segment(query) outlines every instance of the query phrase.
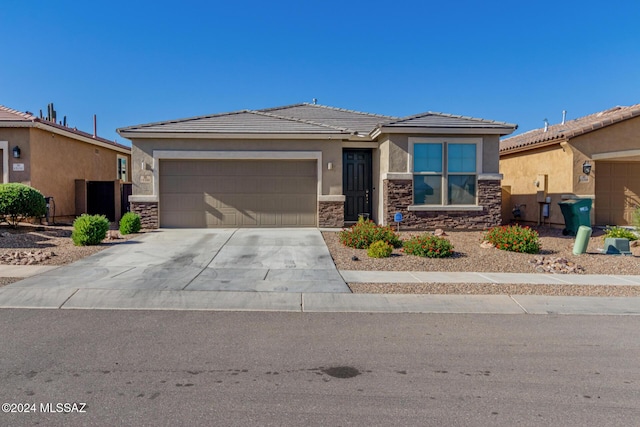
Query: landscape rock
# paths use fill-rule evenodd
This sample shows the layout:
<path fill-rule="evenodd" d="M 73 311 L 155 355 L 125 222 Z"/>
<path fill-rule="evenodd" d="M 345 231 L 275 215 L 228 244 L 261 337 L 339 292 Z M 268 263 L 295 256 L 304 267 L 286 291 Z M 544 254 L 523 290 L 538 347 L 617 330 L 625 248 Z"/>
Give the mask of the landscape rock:
<path fill-rule="evenodd" d="M 550 257 L 540 256 L 542 257 L 537 257 L 529 261 L 529 263 L 534 264 L 536 272 L 541 273 L 564 274 L 582 274 L 585 272 L 585 268 L 565 258 L 559 257 Z"/>
<path fill-rule="evenodd" d="M 447 234 L 443 231 L 445 230 L 440 229 L 436 229 L 433 234 L 435 235 L 433 236 L 447 236 Z"/>
<path fill-rule="evenodd" d="M 493 248 L 494 246 L 493 244 L 488 241 L 484 240 L 480 245 L 481 248 Z"/>
<path fill-rule="evenodd" d="M 11 265 L 32 265 L 44 262 L 46 260 L 51 258 L 56 255 L 50 251 L 41 251 L 17 251 L 6 253 L 0 256 L 0 264 Z"/>

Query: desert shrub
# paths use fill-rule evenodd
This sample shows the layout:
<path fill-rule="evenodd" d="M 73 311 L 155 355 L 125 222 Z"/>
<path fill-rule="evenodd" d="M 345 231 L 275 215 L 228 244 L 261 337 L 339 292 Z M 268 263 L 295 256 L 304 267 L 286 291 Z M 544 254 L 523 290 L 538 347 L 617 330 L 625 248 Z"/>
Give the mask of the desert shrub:
<path fill-rule="evenodd" d="M 71 236 L 75 246 L 98 245 L 104 240 L 109 229 L 109 220 L 103 215 L 90 215 L 84 214 L 74 220 L 73 227 L 73 231 Z"/>
<path fill-rule="evenodd" d="M 638 237 L 633 231 L 626 228 L 617 226 L 607 227 L 604 231 L 603 238 L 626 238 L 631 241 L 639 239 Z"/>
<path fill-rule="evenodd" d="M 374 258 L 385 258 L 391 256 L 394 247 L 390 244 L 384 241 L 380 240 L 375 242 L 371 244 L 367 250 L 368 256 Z"/>
<path fill-rule="evenodd" d="M 452 256 L 454 248 L 450 241 L 446 238 L 429 234 L 424 234 L 413 237 L 403 242 L 403 249 L 406 254 L 432 258 L 442 258 Z"/>
<path fill-rule="evenodd" d="M 126 212 L 122 217 L 120 221 L 119 228 L 120 233 L 123 235 L 139 232 L 141 228 L 141 223 L 140 216 L 132 212 Z"/>
<path fill-rule="evenodd" d="M 360 249 L 368 248 L 373 243 L 379 241 L 383 241 L 394 247 L 400 247 L 402 243 L 399 236 L 395 233 L 391 227 L 387 226 L 379 226 L 370 220 L 366 220 L 360 217 L 357 223 L 347 229 L 342 230 L 339 234 L 339 239 L 342 244 L 349 247 Z"/>
<path fill-rule="evenodd" d="M 518 225 L 511 225 L 507 226 L 500 226 L 490 229 L 486 234 L 484 239 L 490 242 L 498 249 L 515 252 L 534 254 L 539 252 L 540 248 L 539 236 L 537 232 L 527 227 L 522 227 Z"/>
<path fill-rule="evenodd" d="M 46 203 L 43 195 L 37 190 L 29 186 L 18 183 L 9 183 L 7 184 L 0 184 L 0 215 L 2 219 L 8 222 L 13 226 L 16 227 L 19 221 L 31 217 L 41 217 L 45 215 L 46 211 Z"/>

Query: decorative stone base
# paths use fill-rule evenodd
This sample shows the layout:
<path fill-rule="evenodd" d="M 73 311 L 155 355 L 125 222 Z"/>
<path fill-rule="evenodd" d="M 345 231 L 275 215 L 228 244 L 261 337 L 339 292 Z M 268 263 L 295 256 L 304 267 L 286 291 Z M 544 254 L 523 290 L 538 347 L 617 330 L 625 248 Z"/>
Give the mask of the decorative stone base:
<path fill-rule="evenodd" d="M 484 208 L 480 211 L 409 211 L 408 207 L 413 204 L 413 180 L 402 180 L 384 180 L 383 195 L 383 216 L 386 224 L 394 224 L 394 216 L 396 212 L 402 212 L 403 218 L 400 228 L 407 230 L 421 230 L 441 228 L 446 229 L 466 229 L 470 230 L 487 229 L 501 224 L 501 208 L 502 194 L 499 180 L 478 180 L 478 205 Z"/>
<path fill-rule="evenodd" d="M 344 202 L 336 202 L 318 201 L 318 227 L 337 228 L 342 228 L 344 225 Z"/>
<path fill-rule="evenodd" d="M 155 229 L 159 228 L 158 202 L 130 202 L 130 211 L 139 215 L 141 220 L 141 225 L 143 229 Z"/>

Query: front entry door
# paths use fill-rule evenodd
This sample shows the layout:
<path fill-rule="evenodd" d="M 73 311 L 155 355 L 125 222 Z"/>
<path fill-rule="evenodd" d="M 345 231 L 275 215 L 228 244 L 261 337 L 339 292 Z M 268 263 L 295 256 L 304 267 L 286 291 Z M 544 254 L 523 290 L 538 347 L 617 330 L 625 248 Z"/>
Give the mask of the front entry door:
<path fill-rule="evenodd" d="M 359 216 L 371 217 L 372 207 L 372 154 L 370 149 L 343 149 L 343 190 L 345 197 L 345 221 L 350 222 L 357 221 Z"/>

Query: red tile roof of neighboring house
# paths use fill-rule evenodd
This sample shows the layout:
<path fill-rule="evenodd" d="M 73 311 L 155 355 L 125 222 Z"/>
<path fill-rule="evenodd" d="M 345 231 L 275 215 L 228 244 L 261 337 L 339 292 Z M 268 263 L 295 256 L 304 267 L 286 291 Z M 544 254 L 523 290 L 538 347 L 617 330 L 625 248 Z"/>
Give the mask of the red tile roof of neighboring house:
<path fill-rule="evenodd" d="M 77 129 L 68 127 L 49 120 L 39 118 L 28 112 L 23 112 L 0 105 L 0 127 L 12 127 L 11 122 L 26 123 L 38 123 L 80 136 L 86 138 L 90 138 L 94 140 L 120 148 L 130 150 L 130 147 L 118 143 Z"/>
<path fill-rule="evenodd" d="M 603 111 L 575 119 L 567 121 L 563 124 L 548 125 L 546 132 L 544 128 L 535 129 L 522 134 L 507 138 L 500 142 L 500 152 L 502 153 L 514 150 L 528 149 L 532 149 L 538 146 L 569 139 L 640 115 L 640 104 L 629 106 L 619 106 Z"/>

